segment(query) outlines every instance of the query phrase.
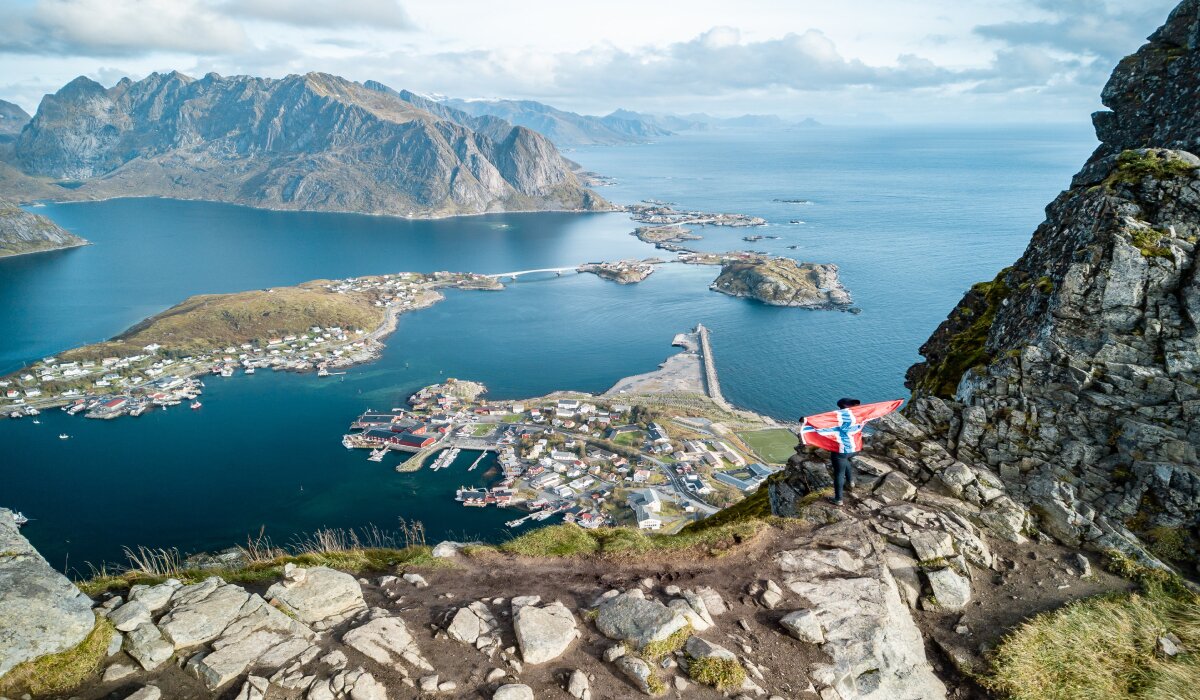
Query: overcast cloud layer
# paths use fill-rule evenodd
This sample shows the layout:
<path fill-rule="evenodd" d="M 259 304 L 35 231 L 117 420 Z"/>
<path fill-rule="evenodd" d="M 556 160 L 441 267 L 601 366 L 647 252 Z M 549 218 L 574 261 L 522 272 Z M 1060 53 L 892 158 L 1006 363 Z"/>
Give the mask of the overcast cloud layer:
<path fill-rule="evenodd" d="M 291 0 L 7 0 L 0 30 L 0 96 L 33 111 L 44 93 L 54 91 L 77 75 L 88 75 L 108 85 L 126 74 L 137 79 L 155 70 L 275 76 L 321 70 L 357 80 L 375 79 L 397 88 L 462 97 L 532 98 L 586 113 L 605 113 L 619 107 L 661 112 L 776 113 L 791 117 L 814 116 L 824 121 L 1080 121 L 1099 106 L 1098 94 L 1113 66 L 1165 19 L 1175 0 L 1017 0 L 899 3 L 889 0 L 846 0 L 838 4 L 805 0 L 694 0 L 688 3 L 611 0 L 600 7 L 575 7 L 553 0 L 499 3 L 480 0 L 356 0 L 297 2 Z"/>

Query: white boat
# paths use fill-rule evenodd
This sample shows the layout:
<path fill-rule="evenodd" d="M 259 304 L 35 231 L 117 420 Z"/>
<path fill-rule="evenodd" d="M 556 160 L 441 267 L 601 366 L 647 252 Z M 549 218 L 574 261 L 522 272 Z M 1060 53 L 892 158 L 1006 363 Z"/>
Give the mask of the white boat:
<path fill-rule="evenodd" d="M 63 433 L 58 436 L 61 440 L 69 439 L 71 437 L 67 434 Z"/>
<path fill-rule="evenodd" d="M 244 372 L 244 374 L 249 375 L 251 375 L 255 373 L 255 368 L 253 367 L 247 367 Z"/>
<path fill-rule="evenodd" d="M 354 449 L 355 445 L 353 441 L 352 436 L 347 434 L 343 436 L 342 441 L 342 445 L 347 449 Z"/>
<path fill-rule="evenodd" d="M 31 422 L 36 425 L 36 424 L 40 424 L 40 420 L 36 420 L 36 419 Z"/>
<path fill-rule="evenodd" d="M 194 401 L 190 406 L 191 410 L 196 410 L 202 407 L 202 403 L 199 401 Z"/>
<path fill-rule="evenodd" d="M 12 514 L 15 522 L 18 527 L 22 526 L 28 523 L 29 519 L 20 512 L 15 512 Z"/>

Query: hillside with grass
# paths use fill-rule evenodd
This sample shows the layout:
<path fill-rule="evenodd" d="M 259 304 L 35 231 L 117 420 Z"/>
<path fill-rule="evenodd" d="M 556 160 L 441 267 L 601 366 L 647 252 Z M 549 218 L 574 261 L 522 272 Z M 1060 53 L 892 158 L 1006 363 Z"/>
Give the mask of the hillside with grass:
<path fill-rule="evenodd" d="M 133 355 L 143 352 L 144 347 L 153 344 L 162 346 L 161 352 L 169 356 L 185 356 L 248 343 L 264 347 L 273 339 L 309 333 L 312 327 L 373 331 L 385 320 L 385 309 L 374 305 L 367 295 L 353 292 L 339 293 L 330 290 L 319 280 L 295 286 L 236 293 L 197 295 L 135 325 L 111 340 L 62 353 L 62 358 L 69 360 Z"/>

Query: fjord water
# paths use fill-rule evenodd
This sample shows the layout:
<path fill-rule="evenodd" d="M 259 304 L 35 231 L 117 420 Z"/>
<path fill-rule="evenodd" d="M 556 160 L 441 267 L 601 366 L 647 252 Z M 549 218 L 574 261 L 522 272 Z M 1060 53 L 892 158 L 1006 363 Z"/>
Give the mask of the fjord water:
<path fill-rule="evenodd" d="M 172 410 L 101 423 L 48 411 L 40 423 L 0 420 L 0 503 L 37 518 L 25 531 L 55 566 L 83 571 L 83 562 L 120 561 L 122 545 L 177 547 L 186 552 L 226 547 L 263 528 L 278 542 L 319 527 L 392 526 L 398 517 L 423 521 L 433 539 L 451 536 L 497 539 L 509 514 L 497 509 L 463 509 L 452 501 L 454 486 L 484 483 L 483 469 L 467 474 L 467 455 L 446 471 L 401 474 L 340 447 L 339 436 L 359 410 L 397 406 L 417 387 L 452 376 L 484 381 L 495 397 L 524 397 L 564 388 L 601 392 L 622 376 L 651 370 L 669 353 L 672 334 L 701 322 L 711 328 L 725 396 L 739 405 L 790 421 L 849 393 L 870 400 L 904 396 L 903 372 L 917 357 L 916 350 L 973 281 L 988 279 L 1019 255 L 1044 209 L 1094 144 L 1084 126 L 1048 129 L 802 129 L 770 133 L 728 132 L 682 135 L 644 146 L 577 149 L 567 156 L 618 181 L 600 192 L 618 203 L 656 197 L 689 208 L 760 215 L 772 224 L 760 229 L 701 228 L 703 250 L 756 249 L 806 260 L 837 263 L 862 315 L 775 308 L 710 292 L 716 268 L 668 264 L 639 285 L 620 286 L 589 275 L 531 278 L 500 292 L 450 292 L 442 304 L 403 317 L 381 360 L 331 379 L 272 373 L 209 379 L 201 411 Z M 90 247 L 0 261 L 0 368 L 7 370 L 66 347 L 107 337 L 193 293 L 236 291 L 324 278 L 414 270 L 513 271 L 657 253 L 628 234 L 634 226 L 624 214 L 523 214 L 426 221 L 347 215 L 264 211 L 210 203 L 146 199 L 58 205 L 35 209 L 96 244 Z M 747 234 L 781 238 L 744 243 Z"/>

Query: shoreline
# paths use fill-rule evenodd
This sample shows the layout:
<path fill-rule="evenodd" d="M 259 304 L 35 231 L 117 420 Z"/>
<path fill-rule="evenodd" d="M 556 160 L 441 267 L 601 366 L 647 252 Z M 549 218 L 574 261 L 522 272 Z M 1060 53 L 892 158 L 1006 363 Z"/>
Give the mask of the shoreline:
<path fill-rule="evenodd" d="M 12 253 L 0 255 L 0 261 L 7 259 L 36 254 L 53 252 L 72 249 L 94 245 L 94 242 L 85 240 L 81 243 L 37 250 L 28 251 L 17 253 Z"/>

